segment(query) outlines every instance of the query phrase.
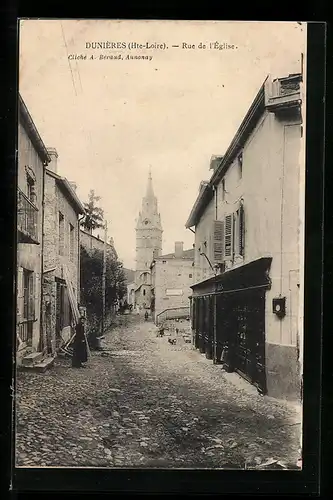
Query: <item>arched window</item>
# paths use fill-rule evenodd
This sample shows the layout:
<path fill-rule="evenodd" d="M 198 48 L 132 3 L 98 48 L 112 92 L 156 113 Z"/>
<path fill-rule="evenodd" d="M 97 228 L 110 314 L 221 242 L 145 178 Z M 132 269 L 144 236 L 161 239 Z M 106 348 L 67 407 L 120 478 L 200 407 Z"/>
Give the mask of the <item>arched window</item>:
<path fill-rule="evenodd" d="M 143 290 L 143 294 L 145 297 L 146 293 L 146 290 L 144 288 Z"/>

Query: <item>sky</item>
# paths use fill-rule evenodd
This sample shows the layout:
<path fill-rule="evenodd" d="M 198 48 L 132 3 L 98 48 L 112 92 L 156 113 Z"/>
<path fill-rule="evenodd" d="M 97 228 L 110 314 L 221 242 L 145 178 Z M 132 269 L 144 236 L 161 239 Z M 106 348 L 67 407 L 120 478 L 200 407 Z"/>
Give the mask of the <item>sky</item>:
<path fill-rule="evenodd" d="M 20 24 L 20 46 L 19 89 L 45 145 L 56 148 L 58 155 L 58 173 L 77 184 L 77 193 L 82 202 L 87 201 L 90 188 L 101 197 L 99 205 L 103 208 L 108 225 L 108 236 L 112 236 L 119 257 L 127 268 L 135 269 L 135 224 L 145 191 L 150 167 L 163 227 L 163 253 L 173 252 L 175 241 L 184 241 L 184 249 L 192 247 L 194 235 L 184 226 L 198 194 L 200 181 L 210 179 L 209 165 L 211 156 L 224 154 L 266 76 L 281 77 L 301 70 L 301 52 L 306 53 L 306 25 L 293 22 L 258 22 L 87 20 L 22 20 Z M 86 42 L 124 42 L 126 49 L 86 49 Z M 128 49 L 130 42 L 166 45 L 164 49 L 157 48 Z M 151 60 L 126 60 L 127 55 L 153 56 Z M 100 55 L 120 55 L 124 59 L 100 59 Z M 68 59 L 73 56 L 86 55 L 86 59 Z M 235 45 L 232 49 L 222 44 Z M 215 41 L 221 48 L 214 48 Z M 200 43 L 207 46 L 199 49 Z"/>

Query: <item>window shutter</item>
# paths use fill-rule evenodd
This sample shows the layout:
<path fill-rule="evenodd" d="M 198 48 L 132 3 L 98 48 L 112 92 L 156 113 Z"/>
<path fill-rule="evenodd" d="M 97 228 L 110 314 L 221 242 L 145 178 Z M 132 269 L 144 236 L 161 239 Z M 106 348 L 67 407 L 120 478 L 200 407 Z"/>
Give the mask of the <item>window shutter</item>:
<path fill-rule="evenodd" d="M 23 275 L 23 319 L 26 320 L 29 318 L 29 285 L 28 280 L 29 282 L 29 276 L 28 271 L 24 270 Z"/>
<path fill-rule="evenodd" d="M 224 260 L 232 260 L 233 258 L 233 214 L 229 214 L 225 216 L 224 233 Z"/>
<path fill-rule="evenodd" d="M 242 205 L 240 206 L 239 217 L 239 245 L 240 247 L 239 252 L 241 256 L 244 256 L 245 250 L 245 221 L 244 206 Z"/>
<path fill-rule="evenodd" d="M 23 317 L 24 307 L 24 303 L 23 305 L 24 299 L 24 294 L 23 273 L 23 269 L 22 267 L 18 267 L 17 274 L 17 313 L 19 317 Z"/>
<path fill-rule="evenodd" d="M 35 293 L 34 279 L 35 277 L 33 272 L 31 272 L 30 274 L 29 272 L 28 285 L 28 318 L 26 319 L 32 320 L 36 319 L 35 318 Z"/>
<path fill-rule="evenodd" d="M 213 259 L 214 263 L 220 263 L 223 261 L 223 257 L 224 251 L 223 253 L 224 241 L 224 221 L 214 220 L 213 223 Z"/>

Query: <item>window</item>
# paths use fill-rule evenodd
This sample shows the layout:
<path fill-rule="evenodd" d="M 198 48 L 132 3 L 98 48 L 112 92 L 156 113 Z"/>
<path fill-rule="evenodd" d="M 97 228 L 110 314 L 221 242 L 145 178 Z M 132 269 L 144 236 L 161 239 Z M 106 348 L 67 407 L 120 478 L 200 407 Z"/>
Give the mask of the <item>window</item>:
<path fill-rule="evenodd" d="M 192 274 L 189 274 L 189 278 L 192 278 Z"/>
<path fill-rule="evenodd" d="M 241 256 L 244 256 L 245 233 L 244 214 L 244 208 L 242 204 L 237 211 L 236 211 L 234 216 L 235 220 L 235 224 L 234 247 L 234 253 Z"/>
<path fill-rule="evenodd" d="M 33 171 L 28 167 L 26 167 L 26 171 L 27 191 L 27 196 L 30 201 L 35 205 L 36 203 L 36 199 L 35 180 L 35 175 Z"/>
<path fill-rule="evenodd" d="M 74 250 L 75 234 L 74 227 L 70 222 L 69 227 L 69 255 L 70 261 L 74 261 Z"/>
<path fill-rule="evenodd" d="M 243 165 L 243 153 L 240 153 L 238 156 L 237 161 L 238 165 L 239 179 L 243 178 L 242 177 Z"/>
<path fill-rule="evenodd" d="M 62 213 L 60 211 L 59 214 L 58 220 L 59 230 L 59 253 L 60 255 L 64 255 L 64 217 Z"/>
<path fill-rule="evenodd" d="M 221 195 L 222 201 L 225 201 L 225 180 L 223 177 L 221 184 Z"/>
<path fill-rule="evenodd" d="M 27 196 L 30 201 L 33 201 L 34 197 L 35 190 L 34 189 L 34 182 L 31 177 L 27 176 Z"/>
<path fill-rule="evenodd" d="M 34 289 L 34 272 L 24 269 L 23 272 L 23 314 L 24 320 L 35 320 L 35 312 Z"/>
<path fill-rule="evenodd" d="M 143 294 L 145 297 L 146 293 L 146 290 L 144 288 L 143 290 Z"/>

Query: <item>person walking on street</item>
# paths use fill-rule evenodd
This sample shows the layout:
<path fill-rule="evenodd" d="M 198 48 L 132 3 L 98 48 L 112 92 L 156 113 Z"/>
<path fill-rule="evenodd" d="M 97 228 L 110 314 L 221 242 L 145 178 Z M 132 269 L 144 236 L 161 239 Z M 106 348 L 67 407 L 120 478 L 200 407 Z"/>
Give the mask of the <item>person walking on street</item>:
<path fill-rule="evenodd" d="M 73 348 L 72 367 L 79 368 L 84 366 L 81 364 L 87 362 L 88 357 L 87 354 L 87 348 L 85 332 L 85 317 L 81 316 L 75 328 L 75 332 L 76 332 L 73 343 Z"/>

